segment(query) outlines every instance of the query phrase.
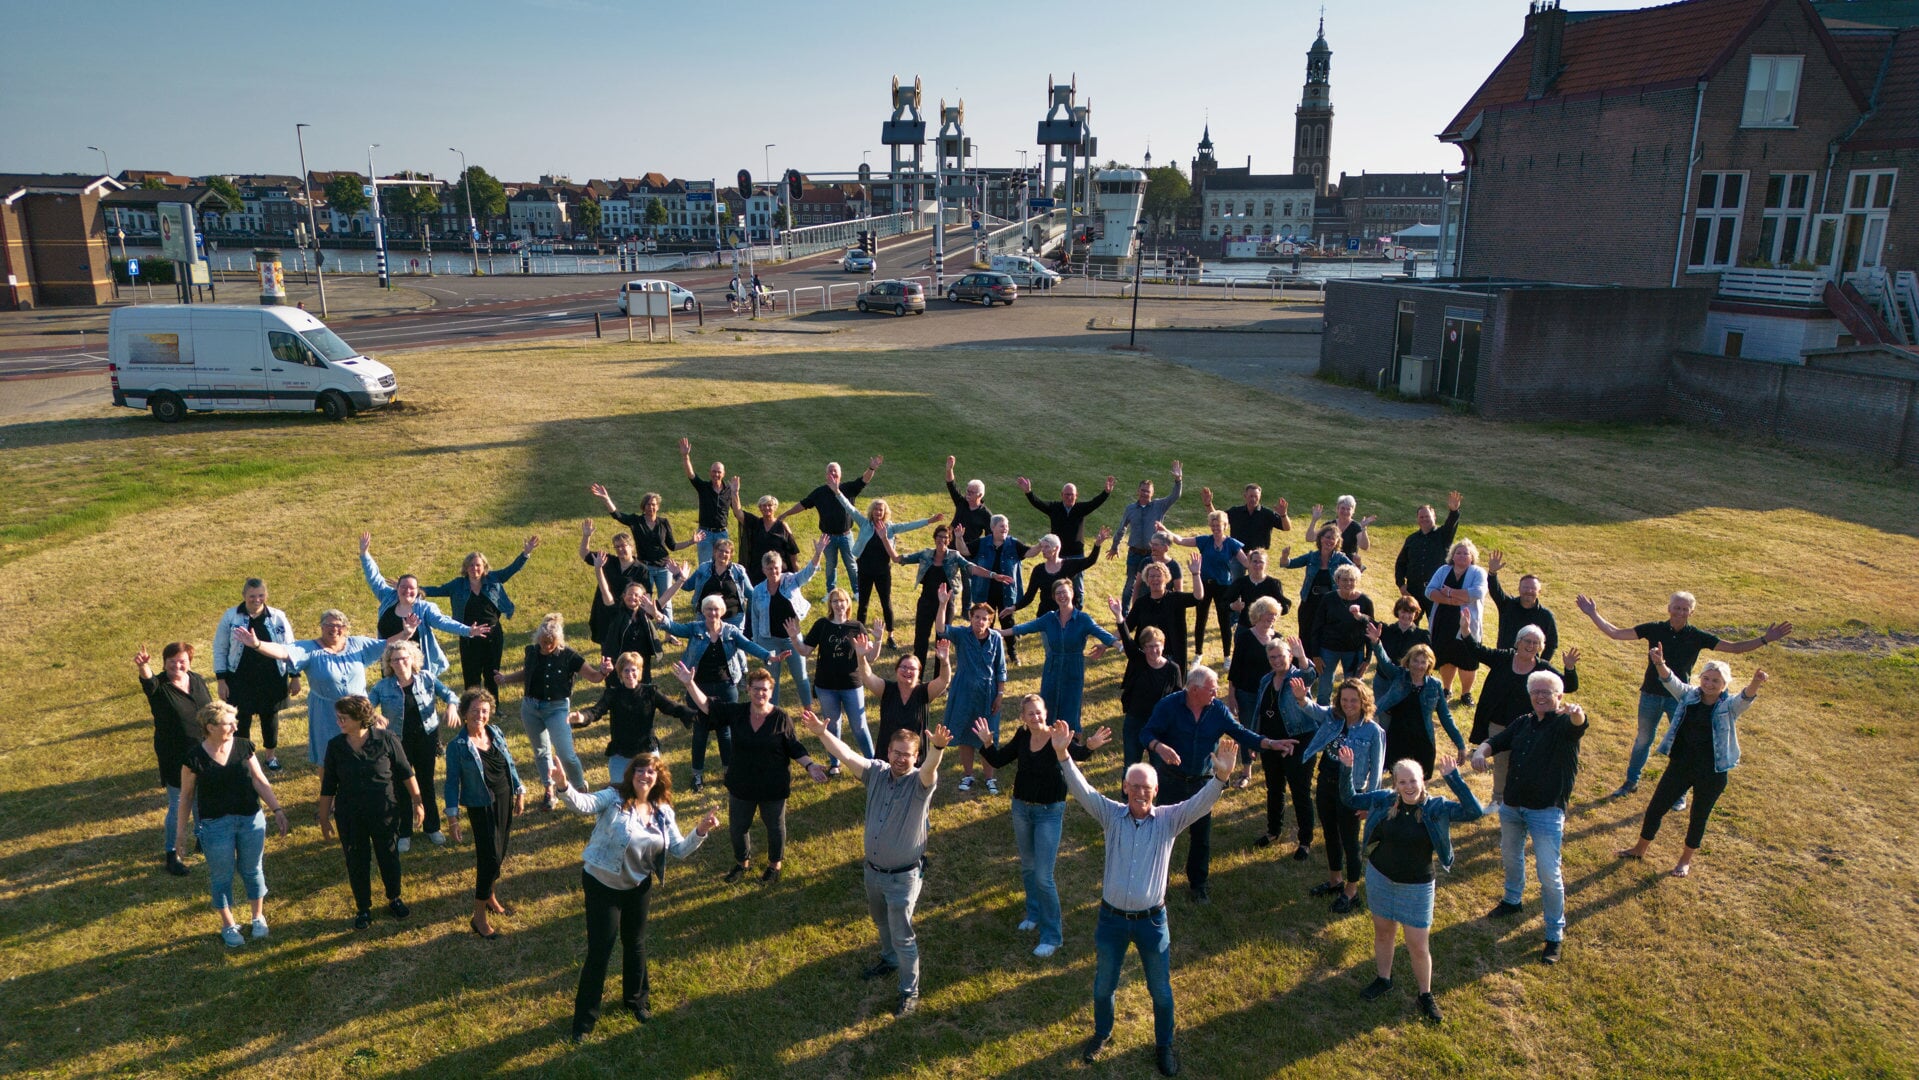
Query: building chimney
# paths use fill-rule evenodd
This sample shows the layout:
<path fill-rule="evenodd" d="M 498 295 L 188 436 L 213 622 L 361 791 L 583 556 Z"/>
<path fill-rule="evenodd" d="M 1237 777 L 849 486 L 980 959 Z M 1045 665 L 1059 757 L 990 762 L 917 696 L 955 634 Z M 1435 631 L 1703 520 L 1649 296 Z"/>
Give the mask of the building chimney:
<path fill-rule="evenodd" d="M 1532 42 L 1532 62 L 1527 93 L 1527 99 L 1537 99 L 1545 94 L 1562 69 L 1562 49 L 1566 15 L 1558 0 L 1532 0 L 1525 23 L 1525 32 Z"/>

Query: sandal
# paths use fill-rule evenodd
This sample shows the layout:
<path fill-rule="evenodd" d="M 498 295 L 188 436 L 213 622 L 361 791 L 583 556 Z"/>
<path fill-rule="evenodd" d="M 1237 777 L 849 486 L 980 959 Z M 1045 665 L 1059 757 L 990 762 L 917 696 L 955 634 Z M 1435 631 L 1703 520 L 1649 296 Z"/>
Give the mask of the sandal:
<path fill-rule="evenodd" d="M 1616 857 L 1622 859 L 1643 860 L 1646 856 L 1629 848 L 1616 850 Z"/>
<path fill-rule="evenodd" d="M 1677 878 L 1685 878 L 1689 876 L 1691 868 L 1689 864 L 1682 864 L 1674 867 L 1670 872 L 1670 876 Z"/>

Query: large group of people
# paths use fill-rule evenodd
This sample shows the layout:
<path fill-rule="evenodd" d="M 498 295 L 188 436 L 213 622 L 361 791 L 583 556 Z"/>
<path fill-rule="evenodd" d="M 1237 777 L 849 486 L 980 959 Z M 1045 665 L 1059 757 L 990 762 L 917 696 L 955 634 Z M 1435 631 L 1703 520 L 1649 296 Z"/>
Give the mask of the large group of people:
<path fill-rule="evenodd" d="M 856 503 L 884 463 L 876 454 L 856 478 L 829 462 L 822 483 L 786 508 L 768 494 L 749 512 L 723 462 L 699 472 L 685 438 L 678 454 L 696 498 L 697 529 L 678 540 L 656 492 L 626 514 L 601 483 L 588 492 L 624 530 L 596 551 L 589 517 L 579 541 L 594 658 L 570 646 L 561 612 L 538 618 L 517 670 L 503 669 L 505 622 L 516 614 L 505 587 L 540 544 L 537 535 L 500 571 L 475 551 L 447 583 L 424 588 L 413 572 L 387 577 L 360 534 L 359 565 L 375 603 L 375 636 L 356 636 L 344 610 L 324 610 L 317 638 L 301 639 L 256 577 L 216 622 L 211 692 L 186 641 L 135 656 L 166 800 L 164 870 L 185 876 L 184 844 L 197 838 L 225 945 L 245 943 L 232 898 L 237 876 L 250 902 L 252 938 L 267 938 L 263 857 L 269 814 L 283 836 L 290 825 L 270 778 L 279 773 L 279 713 L 305 689 L 308 761 L 319 768 L 318 828 L 342 844 L 356 930 L 372 924 L 376 865 L 390 917 L 406 918 L 401 858 L 415 839 L 474 846 L 473 933 L 498 938 L 499 882 L 528 789 L 499 721 L 502 687 L 515 687 L 542 811 L 564 806 L 595 819 L 580 876 L 588 938 L 571 1031 L 580 1040 L 595 1028 L 615 937 L 622 943 L 625 1007 L 641 1022 L 650 1016 L 644 925 L 665 856 L 690 857 L 721 821 L 717 809 L 684 831 L 672 811 L 673 769 L 661 748 L 661 713 L 691 730 L 683 777 L 699 793 L 717 742 L 734 883 L 751 872 L 754 820 L 763 828 L 761 885 L 781 880 L 795 767 L 818 785 L 848 773 L 865 787 L 864 878 L 880 951 L 866 978 L 897 974 L 899 1016 L 918 1008 L 922 970 L 913 914 L 924 883 L 929 813 L 949 745 L 958 748 L 958 792 L 992 798 L 1012 768 L 1010 815 L 1034 956 L 1053 957 L 1067 937 L 1055 875 L 1069 794 L 1099 822 L 1106 838 L 1089 1062 L 1106 1046 L 1126 947 L 1138 948 L 1152 998 L 1159 1068 L 1176 1073 L 1166 894 L 1175 839 L 1186 833 L 1185 887 L 1195 904 L 1211 899 L 1212 811 L 1224 790 L 1264 778 L 1264 847 L 1281 843 L 1291 805 L 1291 859 L 1309 861 L 1317 832 L 1328 874 L 1308 890 L 1340 914 L 1371 909 L 1378 975 L 1361 994 L 1369 1001 L 1389 992 L 1398 937 L 1410 951 L 1419 1015 L 1439 1023 L 1429 945 L 1437 870 L 1453 867 L 1454 830 L 1495 812 L 1506 881 L 1490 918 L 1523 914 L 1529 841 L 1544 912 L 1543 963 L 1559 961 L 1567 919 L 1559 849 L 1590 716 L 1565 696 L 1578 689 L 1579 648 L 1562 649 L 1540 575 L 1528 572 L 1509 595 L 1498 580 L 1506 560 L 1458 536 L 1462 496 L 1449 492 L 1444 523 L 1424 505 L 1395 562 L 1391 610 L 1365 591 L 1373 518 L 1349 495 L 1313 508 L 1306 554 L 1270 547 L 1291 526 L 1286 499 L 1265 507 L 1259 484 L 1245 484 L 1243 505 L 1219 510 L 1205 487 L 1203 524 L 1185 535 L 1169 526 L 1184 491 L 1180 461 L 1164 496 L 1146 479 L 1111 527 L 1093 522 L 1118 480 L 1083 501 L 1072 482 L 1044 501 L 1024 475 L 1015 483 L 1047 529 L 1029 545 L 988 505 L 984 481 L 956 482 L 956 458 L 944 459 L 952 512 L 899 522 L 885 498 Z M 1625 859 L 1644 859 L 1667 813 L 1692 807 L 1674 876 L 1687 877 L 1738 754 L 1737 722 L 1768 678 L 1759 670 L 1735 693 L 1730 668 L 1702 652 L 1745 653 L 1786 636 L 1790 623 L 1732 643 L 1692 626 L 1693 596 L 1675 591 L 1664 619 L 1618 628 L 1583 594 L 1577 604 L 1604 637 L 1650 646 L 1620 799 L 1635 793 L 1654 744 L 1668 758 Z M 1123 802 L 1099 795 L 1079 767 L 1115 736 L 1087 714 L 1088 665 L 1116 645 L 1125 654 L 1117 705 Z M 1038 637 L 1038 691 L 1005 701 L 1018 639 Z M 911 645 L 896 646 L 892 568 L 914 566 Z M 606 719 L 606 783 L 589 783 L 574 733 Z M 1085 572 L 1126 545 L 1120 595 L 1089 598 Z M 804 510 L 818 518 L 809 559 L 785 520 Z M 1494 774 L 1489 806 L 1461 779 L 1460 765 Z M 823 611 L 803 595 L 825 564 Z M 909 535 L 931 526 L 930 543 L 905 551 Z"/>

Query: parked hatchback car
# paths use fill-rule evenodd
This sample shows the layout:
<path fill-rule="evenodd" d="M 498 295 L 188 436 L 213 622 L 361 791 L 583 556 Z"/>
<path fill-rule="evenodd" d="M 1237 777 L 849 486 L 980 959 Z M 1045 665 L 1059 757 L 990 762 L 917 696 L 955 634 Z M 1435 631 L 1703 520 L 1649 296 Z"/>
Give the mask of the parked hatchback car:
<path fill-rule="evenodd" d="M 948 299 L 953 302 L 976 301 L 987 307 L 991 307 L 996 303 L 1012 304 L 1018 299 L 1018 288 L 1010 274 L 995 272 L 978 272 L 967 274 L 956 280 L 948 289 Z"/>
<path fill-rule="evenodd" d="M 889 311 L 898 317 L 909 313 L 924 314 L 926 309 L 924 288 L 920 283 L 894 279 L 873 282 L 856 300 L 856 308 L 863 313 L 871 311 Z"/>
<path fill-rule="evenodd" d="M 618 309 L 623 315 L 629 313 L 629 293 L 642 291 L 665 292 L 670 295 L 669 305 L 687 313 L 693 311 L 696 305 L 696 299 L 691 292 L 672 282 L 656 279 L 643 279 L 626 282 L 621 288 L 618 303 Z M 644 308 L 645 304 L 635 305 Z"/>

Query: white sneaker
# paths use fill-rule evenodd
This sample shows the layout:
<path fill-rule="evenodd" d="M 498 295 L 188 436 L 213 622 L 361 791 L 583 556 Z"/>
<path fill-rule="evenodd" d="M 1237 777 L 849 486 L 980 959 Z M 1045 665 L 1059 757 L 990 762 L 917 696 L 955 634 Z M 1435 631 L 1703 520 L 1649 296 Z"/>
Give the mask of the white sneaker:
<path fill-rule="evenodd" d="M 994 795 L 998 795 L 1000 792 L 995 778 L 987 778 L 985 781 L 985 788 L 988 794 Z"/>
<path fill-rule="evenodd" d="M 1028 932 L 1038 929 L 1037 922 L 1029 919 L 1025 919 L 1020 922 L 1016 929 L 1020 932 Z"/>
<path fill-rule="evenodd" d="M 1032 951 L 1036 957 L 1045 958 L 1049 957 L 1056 952 L 1057 946 L 1043 942 Z"/>
<path fill-rule="evenodd" d="M 239 926 L 225 926 L 221 932 L 221 939 L 228 948 L 240 948 L 244 943 Z"/>
<path fill-rule="evenodd" d="M 410 838 L 406 837 L 398 838 L 397 845 L 397 851 L 404 853 L 410 851 Z"/>
<path fill-rule="evenodd" d="M 251 936 L 256 940 L 266 939 L 269 935 L 269 926 L 263 915 L 253 919 L 251 925 Z"/>
<path fill-rule="evenodd" d="M 964 776 L 961 780 L 958 786 L 958 791 L 963 792 L 968 792 L 972 790 L 974 783 L 974 778 L 971 776 Z"/>
<path fill-rule="evenodd" d="M 428 838 L 435 846 L 444 846 L 447 842 L 444 833 L 440 831 L 436 831 L 428 834 Z"/>

